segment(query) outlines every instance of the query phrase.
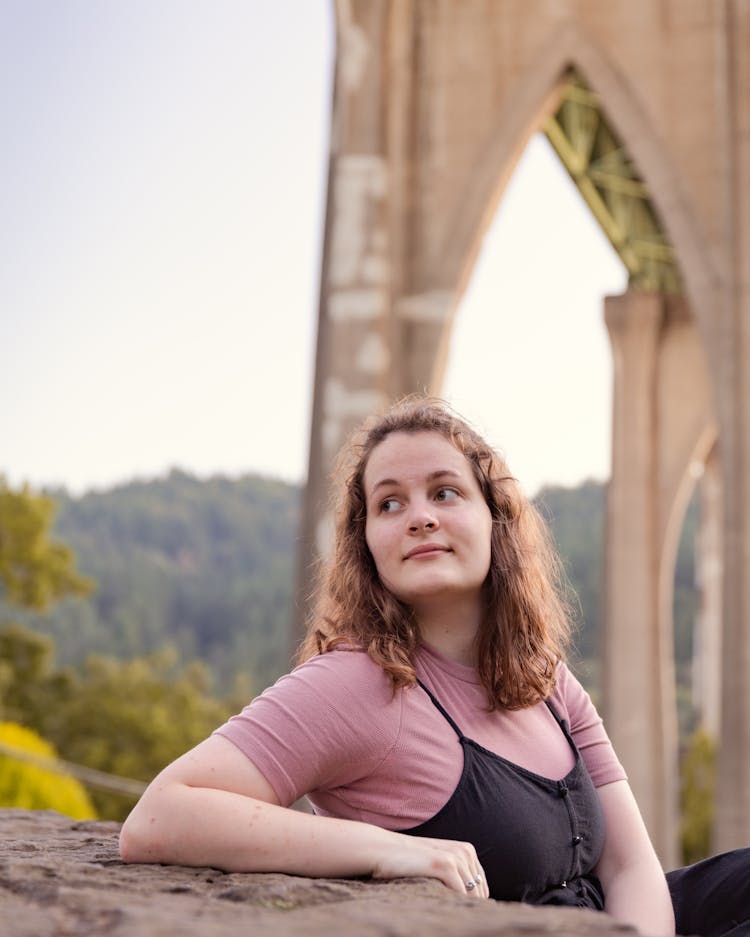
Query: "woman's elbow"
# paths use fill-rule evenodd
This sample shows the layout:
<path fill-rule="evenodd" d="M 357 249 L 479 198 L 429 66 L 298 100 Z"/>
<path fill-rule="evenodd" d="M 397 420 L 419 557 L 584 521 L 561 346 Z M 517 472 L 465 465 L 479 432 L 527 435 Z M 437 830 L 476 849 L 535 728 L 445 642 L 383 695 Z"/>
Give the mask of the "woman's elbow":
<path fill-rule="evenodd" d="M 121 829 L 119 837 L 119 851 L 121 859 L 127 863 L 137 863 L 147 861 L 144 857 L 145 851 L 131 814 L 124 823 Z"/>
<path fill-rule="evenodd" d="M 166 861 L 164 848 L 166 836 L 163 819 L 160 820 L 158 803 L 152 803 L 147 793 L 136 805 L 123 823 L 119 838 L 119 849 L 122 860 L 127 863 L 155 863 Z"/>
<path fill-rule="evenodd" d="M 151 841 L 147 831 L 137 814 L 137 806 L 124 822 L 120 832 L 119 841 L 119 850 L 122 860 L 127 863 L 136 863 L 157 862 L 154 846 L 155 844 Z"/>

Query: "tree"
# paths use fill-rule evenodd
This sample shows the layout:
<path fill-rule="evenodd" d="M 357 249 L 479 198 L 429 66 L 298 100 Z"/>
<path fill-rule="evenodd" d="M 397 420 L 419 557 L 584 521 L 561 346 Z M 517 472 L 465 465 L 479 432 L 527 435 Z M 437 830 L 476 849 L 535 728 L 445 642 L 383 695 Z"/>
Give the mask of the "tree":
<path fill-rule="evenodd" d="M 681 804 L 682 811 L 681 834 L 681 841 L 684 863 L 691 864 L 710 855 L 713 824 L 716 780 L 716 746 L 710 735 L 703 728 L 698 728 L 689 739 L 682 763 Z"/>
<path fill-rule="evenodd" d="M 16 724 L 12 732 L 31 731 L 24 742 L 38 751 L 48 738 L 66 760 L 126 778 L 148 780 L 166 764 L 210 734 L 229 714 L 226 706 L 208 697 L 208 673 L 199 663 L 178 667 L 175 653 L 167 650 L 123 663 L 104 656 L 89 656 L 81 672 L 54 669 L 54 641 L 16 623 L 0 627 L 0 718 Z M 88 594 L 94 584 L 76 571 L 73 550 L 49 537 L 56 504 L 48 497 L 13 491 L 0 478 L 0 591 L 8 601 L 21 608 L 41 610 L 60 599 Z M 125 795 L 95 792 L 92 799 L 105 815 L 121 819 L 132 803 Z M 3 771 L 11 764 L 15 787 L 21 790 L 20 776 L 35 778 L 38 791 L 51 791 L 48 777 L 38 767 L 7 759 Z M 40 794 L 29 794 L 29 784 L 24 780 L 24 806 L 53 806 Z M 125 512 L 123 522 L 132 521 L 132 513 Z M 173 539 L 179 544 L 184 530 Z M 215 523 L 226 520 L 222 514 Z"/>
<path fill-rule="evenodd" d="M 96 593 L 84 601 L 64 599 L 46 613 L 22 613 L 17 620 L 56 639 L 60 662 L 77 666 L 92 652 L 125 659 L 154 652 L 167 645 L 174 647 L 183 663 L 198 658 L 211 667 L 219 685 L 230 687 L 237 673 L 250 674 L 255 693 L 273 681 L 288 668 L 296 532 L 300 493 L 297 487 L 256 476 L 202 480 L 175 470 L 166 478 L 126 483 L 109 490 L 71 498 L 63 489 L 53 493 L 59 509 L 55 523 L 54 534 L 74 549 L 81 568 L 97 581 Z"/>
<path fill-rule="evenodd" d="M 123 777 L 148 781 L 167 764 L 205 738 L 230 715 L 229 708 L 207 695 L 208 677 L 206 669 L 197 662 L 178 669 L 174 652 L 163 652 L 125 662 L 98 656 L 90 656 L 74 690 L 63 704 L 52 737 L 67 760 Z M 102 816 L 122 820 L 134 802 L 126 796 L 96 791 L 92 797 Z"/>
<path fill-rule="evenodd" d="M 55 600 L 68 596 L 84 596 L 92 590 L 93 583 L 75 571 L 75 558 L 71 550 L 61 542 L 52 540 L 49 535 L 55 512 L 54 500 L 42 495 L 33 495 L 26 486 L 20 491 L 11 490 L 4 479 L 0 478 L 0 579 L 8 600 L 23 607 L 44 610 Z"/>
<path fill-rule="evenodd" d="M 72 670 L 53 670 L 54 654 L 54 641 L 16 623 L 10 623 L 0 628 L 0 718 L 23 724 L 54 740 L 58 732 L 59 724 L 64 718 L 64 707 L 75 691 L 77 679 Z"/>
<path fill-rule="evenodd" d="M 129 779 L 148 781 L 165 765 L 206 737 L 231 714 L 229 707 L 208 696 L 209 677 L 205 667 L 197 663 L 179 667 L 173 650 L 123 662 L 100 656 L 90 655 L 81 671 L 53 669 L 53 641 L 15 624 L 0 629 L 0 718 L 23 724 L 49 740 L 67 761 Z M 102 817 L 122 820 L 134 801 L 127 795 L 94 790 L 90 797 Z"/>

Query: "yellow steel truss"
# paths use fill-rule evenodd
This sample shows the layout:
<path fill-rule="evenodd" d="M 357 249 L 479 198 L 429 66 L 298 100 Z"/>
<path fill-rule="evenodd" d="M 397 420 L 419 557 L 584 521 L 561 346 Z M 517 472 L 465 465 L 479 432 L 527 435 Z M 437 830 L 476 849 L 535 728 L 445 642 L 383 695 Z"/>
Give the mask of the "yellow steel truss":
<path fill-rule="evenodd" d="M 625 147 L 607 122 L 597 95 L 586 87 L 580 76 L 572 70 L 568 75 L 561 102 L 556 113 L 543 125 L 545 134 L 609 240 L 628 270 L 630 288 L 675 293 L 683 292 L 682 279 L 673 249 L 650 198 L 649 193 Z"/>

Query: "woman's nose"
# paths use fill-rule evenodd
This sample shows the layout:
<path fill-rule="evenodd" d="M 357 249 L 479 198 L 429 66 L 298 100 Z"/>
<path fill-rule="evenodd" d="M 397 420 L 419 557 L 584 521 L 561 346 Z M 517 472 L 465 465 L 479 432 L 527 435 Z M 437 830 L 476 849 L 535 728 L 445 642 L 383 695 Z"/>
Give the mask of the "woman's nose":
<path fill-rule="evenodd" d="M 434 530 L 438 528 L 439 524 L 438 520 L 434 512 L 430 510 L 427 505 L 415 505 L 412 510 L 409 517 L 409 531 L 415 533 L 425 530 Z"/>

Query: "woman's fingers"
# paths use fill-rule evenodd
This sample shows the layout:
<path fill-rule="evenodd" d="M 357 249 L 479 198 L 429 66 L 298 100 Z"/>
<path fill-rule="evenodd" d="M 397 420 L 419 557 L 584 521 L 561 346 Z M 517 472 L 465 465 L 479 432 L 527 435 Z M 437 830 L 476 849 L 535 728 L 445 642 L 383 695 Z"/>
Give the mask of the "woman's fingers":
<path fill-rule="evenodd" d="M 451 889 L 461 894 L 479 898 L 487 897 L 486 887 L 483 874 L 472 867 L 463 854 L 451 849 L 444 849 L 429 847 L 432 857 L 431 863 L 433 870 L 431 874 L 438 878 Z"/>
<path fill-rule="evenodd" d="M 478 859 L 475 848 L 471 843 L 458 841 L 425 838 L 425 842 L 432 848 L 446 850 L 454 854 L 467 864 L 461 866 L 467 870 L 463 883 L 463 893 L 485 898 L 489 898 L 489 891 L 483 869 Z"/>
<path fill-rule="evenodd" d="M 469 866 L 464 879 L 464 892 L 472 897 L 489 898 L 489 892 L 485 876 L 480 866 L 478 864 Z"/>
<path fill-rule="evenodd" d="M 466 884 L 467 890 L 478 897 L 485 898 L 489 898 L 489 890 L 484 876 L 482 872 L 476 871 L 472 880 L 468 880 L 474 882 L 474 887 L 470 890 L 467 882 Z"/>
<path fill-rule="evenodd" d="M 472 844 L 449 840 L 440 840 L 399 835 L 398 848 L 394 849 L 379 862 L 374 872 L 375 877 L 390 878 L 418 875 L 424 875 L 437 878 L 454 891 L 477 898 L 489 898 L 489 891 L 484 873 Z"/>
<path fill-rule="evenodd" d="M 442 843 L 437 848 L 447 849 L 457 857 L 461 874 L 464 893 L 471 896 L 484 898 L 489 897 L 488 889 L 484 873 L 473 846 L 469 843 L 453 842 L 449 844 Z"/>
<path fill-rule="evenodd" d="M 475 897 L 488 898 L 489 892 L 486 880 L 481 869 L 470 869 L 464 883 L 466 893 Z"/>

